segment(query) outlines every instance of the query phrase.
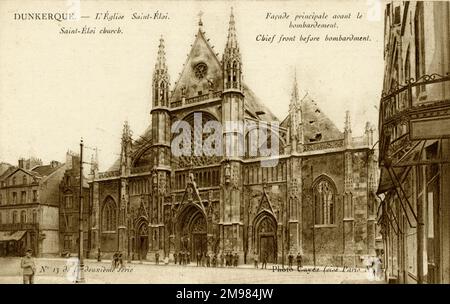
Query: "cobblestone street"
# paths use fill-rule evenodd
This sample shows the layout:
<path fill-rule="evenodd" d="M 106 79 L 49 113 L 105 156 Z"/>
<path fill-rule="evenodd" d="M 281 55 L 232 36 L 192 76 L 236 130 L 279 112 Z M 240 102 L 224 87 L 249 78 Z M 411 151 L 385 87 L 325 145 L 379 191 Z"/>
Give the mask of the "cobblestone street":
<path fill-rule="evenodd" d="M 273 283 L 301 284 L 322 283 L 380 283 L 369 279 L 365 269 L 356 269 L 348 268 L 343 271 L 341 267 L 337 269 L 329 267 L 321 267 L 305 266 L 300 272 L 295 268 L 291 271 L 273 271 L 273 265 L 268 265 L 267 270 L 255 269 L 249 265 L 243 265 L 237 268 L 215 268 L 197 267 L 193 264 L 188 266 L 172 265 L 156 265 L 145 262 L 141 264 L 137 262 L 128 263 L 124 270 L 111 272 L 111 265 L 110 261 L 97 262 L 93 260 L 89 260 L 85 263 L 86 267 L 85 275 L 86 283 L 121 283 L 125 284 L 132 283 L 144 284 L 149 283 L 171 283 L 175 284 L 218 283 L 250 284 Z M 36 259 L 37 266 L 36 284 L 56 283 L 71 284 L 72 277 L 67 272 L 73 264 L 69 259 Z M 2 258 L 0 262 L 0 283 L 22 283 L 22 278 L 19 258 Z"/>

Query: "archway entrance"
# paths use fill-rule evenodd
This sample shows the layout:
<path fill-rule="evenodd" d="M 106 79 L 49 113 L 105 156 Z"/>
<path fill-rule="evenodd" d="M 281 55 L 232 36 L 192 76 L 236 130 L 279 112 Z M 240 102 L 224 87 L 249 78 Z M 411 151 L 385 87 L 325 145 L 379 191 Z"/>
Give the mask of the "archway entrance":
<path fill-rule="evenodd" d="M 138 223 L 136 231 L 136 250 L 138 255 L 138 259 L 141 260 L 145 260 L 146 258 L 149 246 L 148 231 L 148 222 L 145 220 L 143 220 Z"/>
<path fill-rule="evenodd" d="M 257 217 L 255 223 L 257 224 L 255 225 L 256 239 L 255 237 L 256 244 L 255 248 L 257 248 L 260 260 L 261 262 L 267 257 L 267 262 L 272 263 L 276 263 L 277 255 L 277 248 L 276 229 L 277 227 L 276 222 L 272 215 L 264 213 Z"/>
<path fill-rule="evenodd" d="M 191 256 L 191 260 L 194 260 L 198 253 L 203 255 L 208 252 L 207 243 L 207 225 L 206 218 L 204 214 L 199 208 L 193 205 L 187 207 L 183 210 L 178 222 L 178 238 L 179 236 L 178 245 L 178 249 L 181 251 L 189 252 Z"/>

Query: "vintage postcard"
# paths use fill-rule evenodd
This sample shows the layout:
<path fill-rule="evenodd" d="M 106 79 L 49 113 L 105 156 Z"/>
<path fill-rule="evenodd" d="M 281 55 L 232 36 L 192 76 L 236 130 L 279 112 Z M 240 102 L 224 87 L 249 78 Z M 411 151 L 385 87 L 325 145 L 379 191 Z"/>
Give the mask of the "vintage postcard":
<path fill-rule="evenodd" d="M 332 1 L 210 1 L 92 0 L 26 1 L 1 0 L 0 5 L 0 284 L 144 283 L 185 284 L 200 283 L 227 284 L 392 284 L 450 283 L 450 1 Z M 249 286 L 245 289 L 225 290 L 221 294 L 179 288 L 177 299 L 247 298 L 270 299 L 274 290 Z"/>

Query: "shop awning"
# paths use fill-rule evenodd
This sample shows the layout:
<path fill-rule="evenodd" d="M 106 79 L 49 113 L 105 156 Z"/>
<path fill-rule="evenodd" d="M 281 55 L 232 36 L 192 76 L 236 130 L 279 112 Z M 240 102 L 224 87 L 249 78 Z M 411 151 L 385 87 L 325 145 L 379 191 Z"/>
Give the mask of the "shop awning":
<path fill-rule="evenodd" d="M 376 194 L 378 195 L 387 192 L 387 191 L 395 189 L 394 183 L 392 180 L 387 168 L 385 167 L 381 167 L 379 185 L 378 183 L 378 188 Z M 397 168 L 392 168 L 397 176 L 401 178 L 400 179 L 402 182 L 406 176 L 409 172 L 408 168 L 406 167 L 395 167 Z"/>
<path fill-rule="evenodd" d="M 28 231 L 17 231 L 13 232 L 7 231 L 0 231 L 0 242 L 11 241 L 18 241 L 22 239 L 26 233 Z"/>

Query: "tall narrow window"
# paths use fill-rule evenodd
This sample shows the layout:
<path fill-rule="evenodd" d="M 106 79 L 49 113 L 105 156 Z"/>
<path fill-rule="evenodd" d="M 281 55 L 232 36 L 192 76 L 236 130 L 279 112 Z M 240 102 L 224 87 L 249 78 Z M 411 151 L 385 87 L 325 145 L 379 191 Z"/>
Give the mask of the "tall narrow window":
<path fill-rule="evenodd" d="M 73 207 L 73 198 L 72 194 L 66 194 L 64 198 L 64 202 L 66 210 L 67 209 L 72 209 Z"/>
<path fill-rule="evenodd" d="M 17 202 L 17 194 L 18 193 L 14 192 L 12 194 L 12 200 L 13 204 L 16 204 Z"/>
<path fill-rule="evenodd" d="M 34 210 L 32 216 L 33 223 L 38 223 L 37 212 L 38 211 Z"/>
<path fill-rule="evenodd" d="M 20 212 L 22 213 L 21 214 L 20 219 L 21 223 L 26 223 L 27 221 L 26 215 L 26 211 L 24 210 Z"/>
<path fill-rule="evenodd" d="M 315 224 L 322 225 L 322 224 L 326 225 L 335 224 L 335 192 L 334 187 L 328 179 L 323 179 L 316 183 L 314 190 L 315 218 Z"/>
<path fill-rule="evenodd" d="M 18 215 L 17 211 L 13 211 L 12 216 L 12 224 L 17 224 L 18 220 Z"/>
<path fill-rule="evenodd" d="M 27 176 L 24 175 L 22 179 L 22 182 L 25 186 L 27 183 Z"/>
<path fill-rule="evenodd" d="M 116 205 L 114 201 L 111 197 L 108 197 L 105 201 L 102 212 L 102 230 L 105 231 L 115 231 L 116 229 Z"/>
<path fill-rule="evenodd" d="M 37 190 L 33 190 L 33 202 L 36 202 L 37 200 Z"/>
<path fill-rule="evenodd" d="M 21 194 L 21 203 L 24 204 L 26 203 L 26 191 L 22 191 Z"/>

